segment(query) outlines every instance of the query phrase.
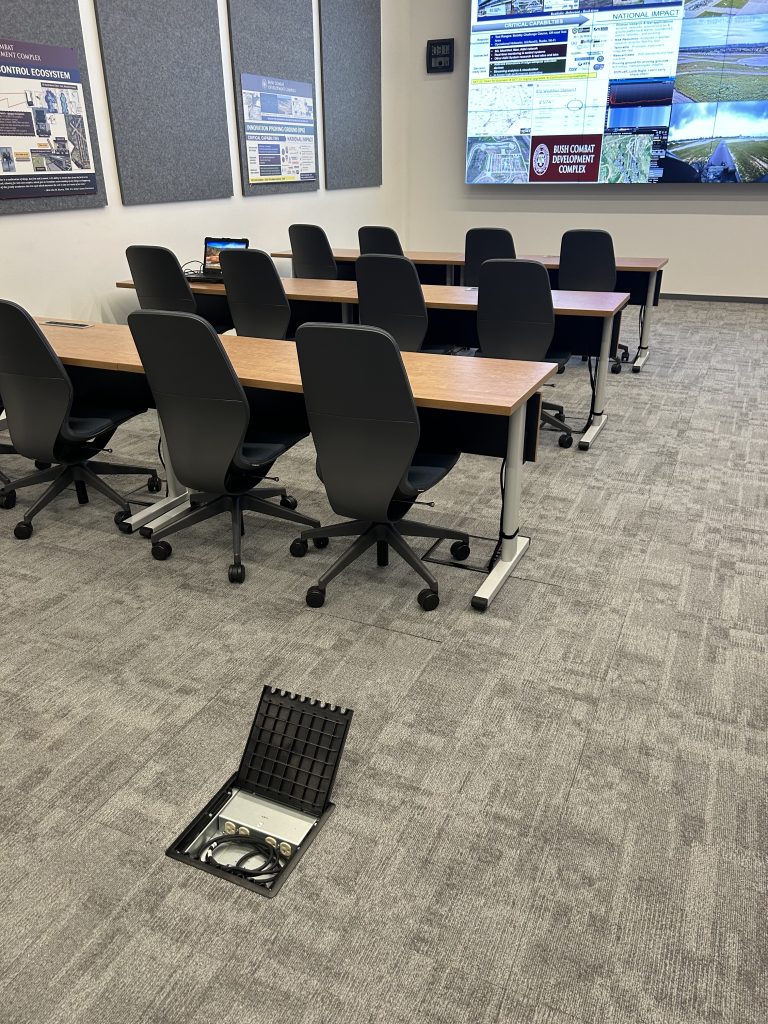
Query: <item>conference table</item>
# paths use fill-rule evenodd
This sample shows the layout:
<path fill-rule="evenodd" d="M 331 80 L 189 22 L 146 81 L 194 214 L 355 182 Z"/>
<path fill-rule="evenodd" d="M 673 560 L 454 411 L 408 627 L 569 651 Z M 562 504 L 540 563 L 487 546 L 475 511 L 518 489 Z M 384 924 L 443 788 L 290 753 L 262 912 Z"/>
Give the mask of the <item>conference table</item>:
<path fill-rule="evenodd" d="M 405 352 L 402 356 L 417 407 L 497 417 L 507 420 L 506 468 L 502 501 L 502 537 L 500 557 L 472 598 L 472 607 L 485 611 L 529 547 L 530 539 L 520 534 L 520 500 L 527 412 L 527 405 L 558 369 L 553 364 L 506 360 L 456 359 L 434 354 Z M 67 365 L 89 369 L 140 374 L 144 371 L 128 326 L 96 323 L 84 327 L 62 326 L 50 318 L 36 319 L 59 358 Z M 221 340 L 243 387 L 300 394 L 303 390 L 295 344 L 291 342 L 222 335 Z M 125 522 L 135 529 L 145 525 L 156 529 L 183 514 L 189 502 L 187 493 L 172 471 L 171 454 L 165 446 L 169 495 Z M 538 415 L 534 422 L 538 431 Z"/>
<path fill-rule="evenodd" d="M 600 349 L 597 367 L 593 407 L 587 427 L 579 442 L 579 449 L 586 452 L 606 425 L 605 396 L 610 351 L 615 317 L 629 304 L 629 293 L 565 291 L 553 290 L 552 296 L 556 316 L 599 319 L 602 323 Z M 352 307 L 358 303 L 357 281 L 289 278 L 282 278 L 282 283 L 288 300 L 341 304 L 343 321 L 351 322 Z M 470 312 L 477 311 L 477 288 L 452 285 L 426 285 L 422 285 L 426 308 Z M 224 283 L 190 281 L 190 286 L 194 294 L 226 297 Z M 126 289 L 135 289 L 133 281 L 118 281 L 116 287 Z M 439 358 L 462 358 L 443 356 Z"/>
<path fill-rule="evenodd" d="M 628 257 L 616 257 L 617 277 L 616 291 L 630 293 L 630 304 L 642 307 L 642 325 L 638 350 L 632 365 L 633 372 L 638 373 L 649 359 L 652 315 L 653 307 L 658 305 L 662 273 L 669 261 L 667 257 Z M 466 256 L 461 251 L 437 251 L 407 250 L 404 255 L 418 266 L 444 268 L 446 285 L 456 284 L 456 273 L 462 276 Z M 543 264 L 555 280 L 559 267 L 559 255 L 519 255 L 520 259 L 534 260 Z M 338 263 L 347 264 L 355 262 L 360 255 L 359 250 L 351 248 L 332 249 Z M 273 258 L 292 259 L 292 251 L 288 249 L 270 253 Z"/>

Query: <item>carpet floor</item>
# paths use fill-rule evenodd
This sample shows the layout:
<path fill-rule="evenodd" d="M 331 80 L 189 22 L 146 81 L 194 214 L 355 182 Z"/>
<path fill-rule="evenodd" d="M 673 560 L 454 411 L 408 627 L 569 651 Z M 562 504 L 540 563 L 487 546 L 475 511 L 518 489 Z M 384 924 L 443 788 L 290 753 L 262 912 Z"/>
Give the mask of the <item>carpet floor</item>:
<path fill-rule="evenodd" d="M 441 608 L 424 614 L 415 601 L 421 583 L 399 559 L 379 570 L 371 553 L 330 586 L 324 609 L 307 609 L 303 594 L 340 550 L 340 541 L 299 561 L 288 557 L 292 526 L 248 515 L 243 550 L 249 578 L 241 588 L 228 584 L 229 526 L 216 519 L 176 537 L 172 559 L 155 563 L 145 540 L 115 530 L 112 507 L 97 495 L 82 508 L 69 490 L 38 518 L 31 541 L 14 541 L 11 528 L 39 491 L 20 492 L 17 512 L 0 511 L 2 658 L 0 665 L 0 1019 L 6 1024 L 168 1024 L 219 1019 L 336 1024 L 763 1024 L 768 1018 L 766 899 L 768 856 L 768 306 L 667 300 L 657 309 L 650 360 L 640 375 L 608 376 L 608 424 L 590 452 L 558 449 L 556 433 L 543 432 L 538 462 L 524 471 L 522 521 L 532 547 L 487 614 L 469 609 L 477 575 L 440 566 Z M 237 767 L 264 683 L 355 709 L 334 795 L 337 810 L 275 900 L 269 901 L 164 857 L 164 849 Z M 465 456 L 419 516 L 490 537 L 498 526 L 498 463 Z M 308 441 L 280 460 L 278 472 L 307 514 L 331 518 Z M 150 413 L 122 427 L 114 439 L 115 459 L 154 462 L 156 419 Z M 556 383 L 573 422 L 583 422 L 588 406 L 587 368 L 579 359 Z M 10 476 L 27 471 L 23 459 L 1 457 Z M 622 332 L 636 346 L 636 311 L 630 311 Z"/>

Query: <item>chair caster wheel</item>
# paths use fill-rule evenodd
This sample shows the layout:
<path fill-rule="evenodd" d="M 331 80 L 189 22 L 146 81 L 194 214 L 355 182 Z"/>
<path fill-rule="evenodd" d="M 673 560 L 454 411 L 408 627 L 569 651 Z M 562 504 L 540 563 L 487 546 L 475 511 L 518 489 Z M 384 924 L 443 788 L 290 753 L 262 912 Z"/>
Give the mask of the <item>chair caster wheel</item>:
<path fill-rule="evenodd" d="M 318 586 L 313 586 L 307 591 L 306 598 L 306 602 L 309 607 L 318 608 L 323 607 L 325 600 L 325 590 Z"/>
<path fill-rule="evenodd" d="M 424 611 L 431 611 L 436 609 L 439 604 L 439 596 L 437 592 L 428 588 L 426 588 L 419 593 L 417 599 L 420 606 Z"/>
<path fill-rule="evenodd" d="M 11 509 L 15 507 L 17 498 L 16 491 L 14 490 L 10 490 L 0 497 L 0 507 L 7 509 Z"/>
<path fill-rule="evenodd" d="M 450 552 L 453 559 L 457 561 L 465 561 L 470 556 L 471 552 L 470 546 L 467 542 L 461 541 L 455 541 L 450 548 Z"/>
<path fill-rule="evenodd" d="M 564 411 L 562 412 L 557 412 L 554 414 L 556 419 L 563 423 L 565 423 L 565 413 Z"/>
<path fill-rule="evenodd" d="M 162 486 L 162 482 L 158 476 L 154 475 L 148 479 L 147 485 L 147 489 L 149 493 L 159 493 Z"/>
<path fill-rule="evenodd" d="M 146 526 L 142 526 L 139 530 L 139 534 L 142 538 L 147 539 L 151 539 L 153 531 L 151 527 Z"/>
<path fill-rule="evenodd" d="M 14 536 L 20 540 L 27 540 L 33 535 L 33 524 L 21 520 L 14 529 Z"/>
<path fill-rule="evenodd" d="M 296 558 L 302 558 L 308 553 L 308 543 L 300 538 L 298 538 L 292 542 L 290 546 L 290 554 Z"/>
<path fill-rule="evenodd" d="M 45 471 L 51 468 L 52 464 L 45 461 L 35 460 L 35 468 L 39 471 Z"/>
<path fill-rule="evenodd" d="M 588 451 L 590 447 L 590 443 L 588 442 L 580 441 L 578 445 L 579 450 L 584 451 Z"/>
<path fill-rule="evenodd" d="M 611 365 L 611 373 L 616 374 L 620 374 L 622 371 L 622 366 L 620 362 L 616 362 Z"/>
<path fill-rule="evenodd" d="M 230 583 L 242 584 L 245 579 L 245 566 L 241 564 L 231 564 L 228 571 L 228 576 Z"/>
<path fill-rule="evenodd" d="M 641 371 L 641 367 L 637 365 L 633 365 L 632 368 L 632 373 L 638 373 Z"/>
<path fill-rule="evenodd" d="M 484 598 L 478 597 L 473 597 L 471 600 L 471 607 L 476 610 L 482 612 L 487 611 L 488 607 L 488 600 Z"/>
<path fill-rule="evenodd" d="M 130 511 L 120 510 L 114 514 L 114 521 L 121 533 L 129 534 L 132 533 L 132 527 L 126 521 L 131 515 Z"/>
<path fill-rule="evenodd" d="M 159 561 L 163 561 L 169 558 L 172 553 L 172 547 L 170 543 L 164 541 L 160 541 L 152 544 L 151 550 L 153 558 Z"/>
<path fill-rule="evenodd" d="M 294 510 L 298 507 L 298 503 L 297 499 L 289 495 L 286 495 L 280 498 L 280 506 L 287 509 Z"/>
<path fill-rule="evenodd" d="M 629 355 L 628 351 L 623 351 L 621 357 L 621 361 L 625 363 L 630 361 L 629 360 Z"/>
<path fill-rule="evenodd" d="M 329 545 L 329 537 L 317 537 L 313 539 L 314 548 L 321 549 L 326 549 Z"/>
<path fill-rule="evenodd" d="M 559 436 L 558 443 L 561 448 L 567 449 L 571 447 L 573 443 L 573 438 L 571 434 L 564 433 Z"/>

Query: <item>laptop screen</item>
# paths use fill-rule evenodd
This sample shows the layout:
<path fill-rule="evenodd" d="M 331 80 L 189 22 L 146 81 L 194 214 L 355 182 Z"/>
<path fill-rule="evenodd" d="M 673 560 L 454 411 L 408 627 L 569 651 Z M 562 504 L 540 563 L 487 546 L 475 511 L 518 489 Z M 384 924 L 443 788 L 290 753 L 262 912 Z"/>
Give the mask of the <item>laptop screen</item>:
<path fill-rule="evenodd" d="M 249 245 L 249 239 L 213 238 L 205 238 L 204 266 L 204 272 L 220 273 L 220 254 L 223 249 L 247 249 Z"/>

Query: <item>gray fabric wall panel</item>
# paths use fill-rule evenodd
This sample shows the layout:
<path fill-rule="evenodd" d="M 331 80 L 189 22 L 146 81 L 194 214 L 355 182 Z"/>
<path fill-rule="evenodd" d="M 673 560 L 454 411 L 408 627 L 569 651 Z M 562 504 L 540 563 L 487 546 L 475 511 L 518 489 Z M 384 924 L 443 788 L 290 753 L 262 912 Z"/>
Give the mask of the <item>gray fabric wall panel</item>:
<path fill-rule="evenodd" d="M 313 0 L 229 0 L 229 18 L 242 181 L 244 196 L 316 191 L 320 181 L 250 185 L 248 181 L 248 167 L 241 86 L 241 74 L 247 73 L 311 83 L 314 91 L 315 75 Z M 316 141 L 316 163 L 319 164 Z"/>
<path fill-rule="evenodd" d="M 328 190 L 380 186 L 382 182 L 381 48 L 381 0 L 320 0 L 326 184 Z"/>
<path fill-rule="evenodd" d="M 213 0 L 95 0 L 123 203 L 130 205 L 224 198 L 233 194 L 217 3 Z"/>
<path fill-rule="evenodd" d="M 83 81 L 83 87 L 86 103 L 93 160 L 97 178 L 98 192 L 92 195 L 30 199 L 12 199 L 0 201 L 0 214 L 39 212 L 102 207 L 106 205 L 106 194 L 103 177 L 79 11 L 78 0 L 3 0 L 0 9 L 0 35 L 3 39 L 71 48 L 76 52 Z"/>

